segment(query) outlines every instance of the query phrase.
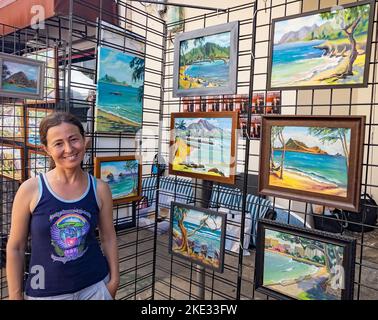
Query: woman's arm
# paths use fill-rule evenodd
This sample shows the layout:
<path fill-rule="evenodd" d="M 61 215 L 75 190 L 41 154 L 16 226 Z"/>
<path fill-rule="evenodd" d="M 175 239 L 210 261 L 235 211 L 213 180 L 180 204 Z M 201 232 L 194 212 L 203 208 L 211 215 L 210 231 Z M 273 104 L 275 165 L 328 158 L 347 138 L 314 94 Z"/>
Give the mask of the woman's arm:
<path fill-rule="evenodd" d="M 111 295 L 115 298 L 116 292 L 118 288 L 119 282 L 119 271 L 118 248 L 117 244 L 116 235 L 113 223 L 113 204 L 111 192 L 109 186 L 104 182 L 98 179 L 98 184 L 97 189 L 100 202 L 99 228 L 100 234 L 101 243 L 104 254 L 107 259 L 110 271 L 110 280 L 107 287 Z"/>
<path fill-rule="evenodd" d="M 25 250 L 29 229 L 29 223 L 31 215 L 31 206 L 34 199 L 35 202 L 36 190 L 38 190 L 38 183 L 36 178 L 27 181 L 21 185 L 15 197 L 13 204 L 12 213 L 11 228 L 6 250 L 6 271 L 8 286 L 10 300 L 23 300 L 23 282 L 24 264 Z"/>

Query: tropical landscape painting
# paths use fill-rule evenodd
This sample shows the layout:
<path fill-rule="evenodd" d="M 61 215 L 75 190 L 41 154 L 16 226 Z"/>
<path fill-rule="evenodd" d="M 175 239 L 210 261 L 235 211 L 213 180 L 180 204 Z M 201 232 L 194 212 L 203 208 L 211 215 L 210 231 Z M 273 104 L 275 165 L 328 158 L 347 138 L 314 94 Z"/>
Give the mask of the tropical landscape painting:
<path fill-rule="evenodd" d="M 39 132 L 39 126 L 43 118 L 52 113 L 54 111 L 50 109 L 40 108 L 27 108 L 27 144 L 34 147 L 38 147 L 41 146 L 41 142 Z"/>
<path fill-rule="evenodd" d="M 366 85 L 370 53 L 370 31 L 372 23 L 372 2 L 365 2 L 360 4 L 347 5 L 339 10 L 324 10 L 311 14 L 305 14 L 295 18 L 277 19 L 274 23 L 274 28 L 270 77 L 270 88 L 310 87 Z"/>
<path fill-rule="evenodd" d="M 97 89 L 96 118 L 95 120 L 97 132 L 104 132 L 111 133 L 124 132 L 135 133 L 142 127 L 143 107 L 143 102 L 144 70 L 145 64 L 144 59 L 109 48 L 105 47 L 98 47 L 98 72 Z"/>
<path fill-rule="evenodd" d="M 29 150 L 28 162 L 29 172 L 29 177 L 35 177 L 39 175 L 41 173 L 46 173 L 49 169 L 50 166 L 50 162 L 49 157 L 45 154 L 40 152 L 36 152 L 31 150 Z"/>
<path fill-rule="evenodd" d="M 347 197 L 347 193 L 351 138 L 351 128 L 341 128 L 294 126 L 272 126 L 271 130 L 269 186 L 273 186 L 342 197 Z"/>
<path fill-rule="evenodd" d="M 188 117 L 176 117 L 173 113 L 172 118 L 172 131 L 173 139 L 171 140 L 172 148 L 172 155 L 171 167 L 175 174 L 193 175 L 211 180 L 215 178 L 227 179 L 233 176 L 232 168 L 234 164 L 235 160 L 232 153 L 234 141 L 234 136 L 233 117 L 222 117 L 208 116 L 210 117 L 199 116 L 199 117 L 188 115 Z"/>
<path fill-rule="evenodd" d="M 11 179 L 22 181 L 23 179 L 23 169 L 22 162 L 23 164 L 22 150 L 21 148 L 0 144 L 0 174 Z"/>
<path fill-rule="evenodd" d="M 195 263 L 211 268 L 222 273 L 223 268 L 225 220 L 225 215 L 207 210 L 199 210 L 194 207 L 186 206 L 176 203 L 172 203 L 171 214 L 171 239 L 170 252 L 190 260 Z"/>
<path fill-rule="evenodd" d="M 266 288 L 280 293 L 291 298 L 302 300 L 340 300 L 342 297 L 342 290 L 344 287 L 345 276 L 342 272 L 344 269 L 344 247 L 331 243 L 316 240 L 288 232 L 273 230 L 266 228 L 265 233 L 264 246 L 263 281 L 262 285 Z"/>
<path fill-rule="evenodd" d="M 95 175 L 107 183 L 111 190 L 113 201 L 120 203 L 130 201 L 134 198 L 139 196 L 140 182 L 140 174 L 139 170 L 140 160 L 136 159 L 131 159 L 127 160 L 121 159 L 117 160 L 115 156 L 113 160 L 101 160 L 101 158 L 97 158 L 100 162 L 95 166 L 98 167 L 99 175 Z"/>
<path fill-rule="evenodd" d="M 22 141 L 24 137 L 23 120 L 23 106 L 15 104 L 4 104 L 0 109 L 0 124 L 1 128 L 0 135 L 1 138 L 8 138 L 13 140 Z"/>

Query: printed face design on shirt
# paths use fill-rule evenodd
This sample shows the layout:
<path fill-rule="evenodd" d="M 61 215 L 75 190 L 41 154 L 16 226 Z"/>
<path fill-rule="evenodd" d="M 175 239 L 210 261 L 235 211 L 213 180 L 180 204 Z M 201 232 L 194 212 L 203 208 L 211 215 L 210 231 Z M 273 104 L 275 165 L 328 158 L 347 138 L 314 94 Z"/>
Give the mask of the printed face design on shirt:
<path fill-rule="evenodd" d="M 83 256 L 87 250 L 86 241 L 86 237 L 91 226 L 85 216 L 90 218 L 90 214 L 84 210 L 64 210 L 54 214 L 55 215 L 50 216 L 50 221 L 57 217 L 59 217 L 53 224 L 51 227 L 51 243 L 54 248 L 54 252 L 50 257 L 55 261 L 59 261 L 64 263 L 75 260 Z"/>

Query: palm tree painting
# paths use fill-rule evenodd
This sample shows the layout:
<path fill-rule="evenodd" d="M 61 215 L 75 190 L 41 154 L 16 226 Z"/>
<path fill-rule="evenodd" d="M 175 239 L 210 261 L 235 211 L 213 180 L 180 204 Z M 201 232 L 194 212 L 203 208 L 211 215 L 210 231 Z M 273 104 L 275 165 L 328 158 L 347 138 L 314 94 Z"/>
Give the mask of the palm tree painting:
<path fill-rule="evenodd" d="M 193 262 L 216 270 L 221 271 L 223 267 L 224 237 L 225 216 L 216 212 L 200 209 L 190 206 L 184 205 L 177 203 L 172 203 L 171 216 L 171 252 L 184 258 L 189 259 Z"/>
<path fill-rule="evenodd" d="M 274 186 L 343 197 L 347 196 L 348 179 L 350 152 L 351 128 L 321 127 L 277 126 L 271 126 L 271 134 L 269 174 L 269 185 Z"/>

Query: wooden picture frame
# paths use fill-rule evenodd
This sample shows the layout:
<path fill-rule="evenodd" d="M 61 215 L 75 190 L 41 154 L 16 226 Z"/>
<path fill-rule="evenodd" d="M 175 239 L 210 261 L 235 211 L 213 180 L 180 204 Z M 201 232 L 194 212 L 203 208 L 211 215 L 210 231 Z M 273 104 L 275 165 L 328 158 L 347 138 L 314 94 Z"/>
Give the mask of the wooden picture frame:
<path fill-rule="evenodd" d="M 353 300 L 356 240 L 351 238 L 308 228 L 296 227 L 264 219 L 258 219 L 255 265 L 255 290 L 276 299 L 287 300 Z"/>
<path fill-rule="evenodd" d="M 333 7 L 275 19 L 272 20 L 270 51 L 268 62 L 267 90 L 296 90 L 367 87 L 368 79 L 374 16 L 375 10 L 375 1 L 369 0 L 340 5 L 342 10 L 337 10 Z M 359 7 L 359 15 L 358 22 L 352 34 L 353 38 L 357 43 L 354 50 L 352 45 L 342 27 L 332 20 L 336 15 L 341 22 L 340 16 L 351 17 L 354 7 Z M 365 61 L 361 61 L 361 50 L 365 50 Z M 348 31 L 351 32 L 352 21 L 346 20 L 349 25 Z M 340 32 L 344 37 L 343 43 L 340 39 Z M 360 32 L 355 40 L 354 32 Z M 328 17 L 322 17 L 323 13 L 328 13 Z M 322 26 L 329 22 L 329 28 Z M 328 39 L 336 38 L 335 43 Z M 283 29 L 287 33 L 281 34 Z M 363 12 L 369 9 L 369 13 Z M 291 31 L 288 26 L 293 27 Z M 362 67 L 363 72 L 359 71 Z"/>
<path fill-rule="evenodd" d="M 50 158 L 46 153 L 42 151 L 28 149 L 28 163 L 27 161 L 28 174 L 29 178 L 35 177 L 40 173 L 46 173 L 49 171 L 50 165 Z M 33 159 L 35 162 L 35 160 L 38 156 L 42 156 L 44 157 L 46 162 L 45 164 L 41 166 L 37 166 L 36 162 L 33 165 Z"/>
<path fill-rule="evenodd" d="M 223 272 L 224 266 L 225 239 L 227 215 L 223 213 L 176 202 L 171 202 L 170 219 L 169 248 L 169 253 L 191 262 L 221 273 Z M 189 239 L 189 236 L 183 245 L 183 234 L 179 235 L 181 228 L 188 228 L 185 224 L 185 219 L 190 221 L 191 226 L 196 225 L 199 233 L 201 229 L 201 225 L 205 227 L 204 220 L 206 224 L 208 216 L 212 217 L 212 223 L 209 222 L 205 236 Z M 206 243 L 206 238 L 210 238 L 210 232 L 212 233 L 211 238 L 211 244 Z M 185 250 L 177 248 L 181 244 L 182 248 L 186 246 Z M 202 238 L 202 242 L 198 242 L 198 238 Z M 184 210 L 187 214 L 182 214 Z M 216 245 L 214 249 L 214 242 Z"/>
<path fill-rule="evenodd" d="M 359 211 L 365 125 L 365 116 L 310 116 L 271 115 L 263 116 L 260 158 L 259 192 L 266 195 L 313 203 L 353 211 Z"/>
<path fill-rule="evenodd" d="M 20 182 L 24 181 L 25 177 L 24 172 L 24 149 L 16 144 L 0 143 L 0 156 L 1 162 L 0 175 Z M 4 167 L 10 163 L 12 168 L 8 169 Z M 15 161 L 19 162 L 18 163 L 18 168 L 15 168 Z"/>
<path fill-rule="evenodd" d="M 4 53 L 0 53 L 0 96 L 5 97 L 23 99 L 42 99 L 44 94 L 45 74 L 45 63 L 41 61 L 36 61 L 36 60 Z"/>
<path fill-rule="evenodd" d="M 43 108 L 27 107 L 25 111 L 26 113 L 26 145 L 30 147 L 42 148 L 42 145 L 40 141 L 39 134 L 39 125 L 43 118 L 48 115 L 54 112 L 54 110 L 52 109 Z M 31 115 L 32 112 L 34 112 L 34 115 Z"/>
<path fill-rule="evenodd" d="M 25 137 L 24 120 L 24 108 L 23 104 L 14 103 L 4 103 L 0 109 L 0 118 L 1 134 L 3 139 L 21 142 L 24 142 Z"/>
<path fill-rule="evenodd" d="M 236 159 L 237 136 L 238 120 L 238 112 L 203 112 L 171 113 L 170 155 L 169 172 L 171 174 L 231 184 L 235 183 Z M 200 132 L 190 128 L 181 127 L 189 121 L 206 126 Z M 198 153 L 197 158 L 190 154 L 190 146 L 187 150 L 190 140 L 197 144 Z M 193 139 L 192 132 L 199 135 L 195 142 Z M 214 126 L 210 122 L 216 123 Z M 207 139 L 208 142 L 202 141 Z M 214 157 L 222 157 L 219 159 Z"/>
<path fill-rule="evenodd" d="M 142 182 L 142 158 L 139 156 L 132 156 L 119 156 L 99 157 L 95 157 L 94 160 L 95 176 L 100 179 L 109 184 L 112 194 L 113 204 L 121 204 L 141 200 Z M 119 177 L 122 172 L 115 177 L 119 170 L 119 166 L 127 162 L 133 162 L 137 164 L 132 166 L 133 170 L 137 167 L 137 179 L 134 178 L 133 184 L 138 183 L 137 187 L 134 186 L 133 190 L 137 189 L 136 190 L 134 195 L 130 196 L 126 196 L 121 193 L 115 197 L 115 192 L 119 192 L 118 191 L 121 179 L 121 187 L 122 185 L 122 181 L 124 185 L 127 178 L 126 173 L 120 179 Z M 105 170 L 108 170 L 109 172 L 107 177 L 104 176 Z M 107 164 L 107 168 L 104 168 L 103 164 Z M 117 166 L 117 163 L 121 163 Z M 131 170 L 131 166 L 129 169 Z M 109 171 L 111 170 L 115 172 Z M 107 179 L 108 181 L 104 180 Z"/>
<path fill-rule="evenodd" d="M 214 26 L 206 28 L 178 34 L 175 39 L 174 52 L 173 83 L 173 96 L 176 97 L 225 94 L 232 94 L 236 93 L 237 85 L 238 46 L 239 36 L 239 22 L 236 21 L 228 23 Z M 201 50 L 202 42 L 198 45 L 195 41 L 199 38 L 213 45 L 218 51 L 222 51 L 223 46 L 218 45 L 217 42 L 223 45 L 229 43 L 229 50 L 224 49 L 222 54 L 227 58 L 221 57 L 216 61 L 223 60 L 223 65 L 221 70 L 219 64 L 214 66 L 218 75 L 206 73 L 207 72 L 196 60 L 192 65 L 183 64 L 183 55 L 189 55 L 190 51 L 184 53 L 184 50 L 189 49 L 191 45 Z M 191 75 L 180 74 L 183 69 L 187 72 L 190 67 L 197 63 L 197 71 L 192 70 Z M 220 39 L 215 39 L 218 34 Z M 229 60 L 228 65 L 225 60 Z M 217 63 L 214 59 L 213 64 Z M 209 65 L 205 68 L 209 69 Z M 207 77 L 203 76 L 207 74 Z"/>

